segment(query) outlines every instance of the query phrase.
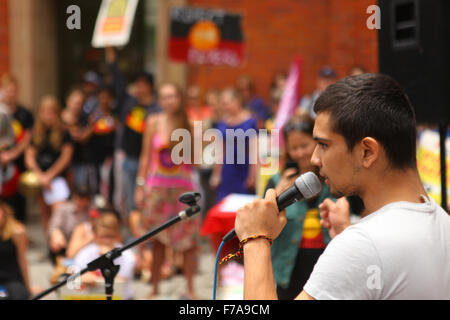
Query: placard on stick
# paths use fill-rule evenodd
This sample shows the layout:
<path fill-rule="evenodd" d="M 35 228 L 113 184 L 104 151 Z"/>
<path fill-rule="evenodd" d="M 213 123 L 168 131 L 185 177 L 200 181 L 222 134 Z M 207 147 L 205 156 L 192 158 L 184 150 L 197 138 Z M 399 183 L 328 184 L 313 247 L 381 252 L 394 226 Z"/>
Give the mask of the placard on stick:
<path fill-rule="evenodd" d="M 111 46 L 124 46 L 129 42 L 131 31 L 134 20 L 137 7 L 139 0 L 102 0 L 102 2 L 96 22 L 92 42 L 92 46 L 96 48 Z"/>

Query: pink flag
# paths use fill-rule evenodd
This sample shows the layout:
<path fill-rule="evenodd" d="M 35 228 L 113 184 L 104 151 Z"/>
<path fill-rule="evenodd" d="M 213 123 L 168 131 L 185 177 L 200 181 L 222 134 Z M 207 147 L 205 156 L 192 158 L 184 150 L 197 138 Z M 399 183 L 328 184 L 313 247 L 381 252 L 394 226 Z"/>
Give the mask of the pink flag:
<path fill-rule="evenodd" d="M 284 90 L 281 98 L 280 103 L 277 114 L 275 119 L 274 128 L 281 129 L 290 117 L 295 113 L 295 109 L 297 108 L 299 99 L 298 89 L 300 84 L 301 62 L 301 58 L 296 58 L 291 66 L 288 78 L 286 82 Z"/>
<path fill-rule="evenodd" d="M 298 106 L 299 98 L 299 94 L 298 89 L 300 86 L 300 80 L 302 62 L 301 58 L 297 57 L 291 66 L 288 78 L 286 82 L 284 90 L 281 98 L 280 103 L 275 120 L 274 125 L 274 129 L 282 129 L 285 124 L 295 112 L 295 111 Z M 284 145 L 282 134 L 280 134 L 280 147 L 283 147 Z"/>

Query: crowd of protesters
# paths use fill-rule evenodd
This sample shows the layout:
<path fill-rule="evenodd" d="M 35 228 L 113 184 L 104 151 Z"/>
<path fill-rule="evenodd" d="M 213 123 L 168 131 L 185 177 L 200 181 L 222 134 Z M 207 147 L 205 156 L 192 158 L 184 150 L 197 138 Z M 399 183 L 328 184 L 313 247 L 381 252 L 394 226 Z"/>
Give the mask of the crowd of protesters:
<path fill-rule="evenodd" d="M 186 163 L 174 164 L 170 153 L 176 142 L 171 140 L 171 132 L 181 127 L 193 134 L 193 121 L 201 121 L 203 130 L 216 127 L 225 138 L 228 129 L 255 129 L 268 128 L 276 115 L 287 77 L 286 73 L 275 74 L 270 89 L 270 101 L 264 101 L 256 91 L 252 77 L 245 75 L 239 78 L 233 86 L 203 92 L 197 85 L 190 85 L 185 92 L 176 83 L 163 83 L 157 89 L 152 75 L 146 72 L 137 73 L 128 83 L 117 62 L 117 51 L 113 48 L 105 48 L 105 60 L 109 68 L 109 82 L 93 71 L 86 73 L 81 82 L 70 89 L 63 102 L 50 95 L 43 96 L 33 113 L 18 103 L 19 84 L 12 75 L 3 75 L 1 79 L 0 103 L 0 290 L 4 290 L 10 298 L 25 298 L 32 294 L 25 255 L 28 242 L 26 233 L 27 201 L 34 197 L 38 205 L 43 229 L 48 245 L 48 255 L 55 267 L 54 283 L 64 271 L 62 259 L 68 259 L 83 268 L 90 260 L 159 225 L 184 208 L 177 198 L 186 191 L 201 191 L 203 215 L 182 225 L 175 225 L 120 258 L 121 271 L 119 275 L 126 283 L 139 274 L 153 285 L 149 297 L 158 294 L 160 280 L 172 275 L 179 267 L 187 280 L 186 298 L 196 299 L 194 277 L 197 265 L 199 231 L 201 223 L 210 208 L 231 193 L 256 194 L 257 167 L 250 163 L 214 165 Z M 322 91 L 338 79 L 336 72 L 326 65 L 318 71 L 317 88 L 312 94 L 303 96 L 296 111 L 297 116 L 290 120 L 290 129 L 284 131 L 291 168 L 286 161 L 278 174 L 270 180 L 268 186 L 281 190 L 298 174 L 311 170 L 309 160 L 316 143 L 311 137 L 314 121 L 313 104 Z M 325 231 L 320 233 L 320 239 L 306 238 L 294 230 L 287 230 L 275 249 L 286 244 L 294 233 L 297 239 L 291 258 L 308 261 L 308 266 L 301 268 L 294 264 L 286 270 L 285 256 L 275 260 L 280 297 L 290 297 L 289 288 L 307 279 L 312 267 L 329 239 Z M 319 204 L 329 195 L 326 188 L 319 199 L 296 210 L 293 206 L 291 215 L 302 215 L 305 221 L 319 222 L 317 215 Z M 81 278 L 85 284 L 95 283 L 102 276 L 94 271 Z M 351 69 L 351 74 L 364 73 L 364 68 Z M 133 292 L 127 287 L 126 298 L 133 298 Z M 30 192 L 32 183 L 33 179 L 38 191 Z M 274 258 L 280 251 L 274 250 Z"/>

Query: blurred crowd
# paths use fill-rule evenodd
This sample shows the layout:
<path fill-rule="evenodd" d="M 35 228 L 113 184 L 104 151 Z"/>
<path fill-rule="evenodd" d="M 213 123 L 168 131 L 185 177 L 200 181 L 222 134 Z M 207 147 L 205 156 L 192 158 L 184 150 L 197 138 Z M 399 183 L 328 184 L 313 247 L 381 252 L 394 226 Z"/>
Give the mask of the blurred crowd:
<path fill-rule="evenodd" d="M 216 127 L 225 137 L 227 129 L 271 129 L 278 110 L 287 78 L 286 71 L 274 74 L 267 101 L 257 92 L 251 75 L 243 75 L 229 86 L 206 91 L 192 83 L 185 91 L 175 83 L 161 83 L 157 89 L 152 73 L 142 72 L 127 81 L 117 62 L 117 51 L 113 48 L 105 48 L 105 59 L 110 73 L 103 76 L 94 71 L 87 72 L 81 81 L 70 89 L 63 102 L 53 95 L 43 96 L 38 106 L 26 109 L 18 100 L 20 85 L 12 74 L 1 76 L 0 114 L 0 292 L 12 299 L 24 299 L 37 292 L 30 285 L 26 252 L 29 241 L 27 237 L 27 203 L 37 203 L 47 244 L 48 257 L 56 268 L 51 280 L 55 284 L 70 264 L 84 268 L 89 261 L 163 223 L 186 206 L 177 200 L 183 192 L 198 191 L 202 193 L 202 215 L 181 224 L 175 225 L 131 251 L 124 253 L 117 262 L 121 266 L 118 277 L 127 283 L 138 276 L 151 284 L 150 298 L 159 292 L 159 281 L 179 272 L 187 279 L 186 298 L 196 298 L 193 281 L 197 266 L 199 231 L 209 209 L 232 193 L 256 194 L 258 167 L 246 160 L 244 164 L 231 163 L 209 165 L 188 163 L 174 164 L 170 153 L 178 141 L 172 141 L 171 134 L 175 129 L 184 128 L 193 134 L 193 121 L 201 121 L 203 131 Z M 274 266 L 280 297 L 290 297 L 292 288 L 304 282 L 329 239 L 327 231 L 318 225 L 318 207 L 331 195 L 325 187 L 319 199 L 292 207 L 288 216 L 301 214 L 304 222 L 296 229 L 293 223 L 274 245 Z M 283 130 L 286 154 L 279 172 L 268 181 L 267 187 L 274 187 L 280 192 L 290 185 L 298 174 L 313 170 L 309 161 L 316 144 L 312 136 L 315 115 L 312 107 L 320 94 L 339 78 L 332 66 L 324 66 L 317 71 L 316 90 L 301 97 L 295 113 Z M 102 278 L 98 271 L 82 275 L 84 285 L 90 285 Z M 366 71 L 357 65 L 343 76 L 360 74 Z M 363 206 L 349 199 L 355 213 L 363 213 Z M 279 253 L 287 245 L 293 247 L 288 256 Z M 127 285 L 125 298 L 133 298 L 133 290 Z M 302 260 L 304 268 L 300 270 L 296 267 Z M 290 266 L 287 260 L 297 258 Z M 193 140 L 202 138 L 193 135 Z M 304 227 L 303 235 L 298 233 Z"/>

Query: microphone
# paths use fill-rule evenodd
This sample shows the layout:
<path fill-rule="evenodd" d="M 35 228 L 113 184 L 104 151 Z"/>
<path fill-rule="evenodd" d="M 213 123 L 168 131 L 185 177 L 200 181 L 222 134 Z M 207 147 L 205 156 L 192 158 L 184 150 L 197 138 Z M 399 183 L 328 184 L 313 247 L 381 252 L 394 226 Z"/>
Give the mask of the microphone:
<path fill-rule="evenodd" d="M 281 211 L 292 204 L 297 201 L 306 200 L 310 199 L 316 196 L 320 193 L 322 189 L 322 185 L 318 177 L 312 172 L 307 172 L 296 179 L 293 186 L 286 190 L 276 198 L 276 200 L 279 211 Z M 233 228 L 222 238 L 223 242 L 227 242 L 236 236 L 235 229 Z"/>

